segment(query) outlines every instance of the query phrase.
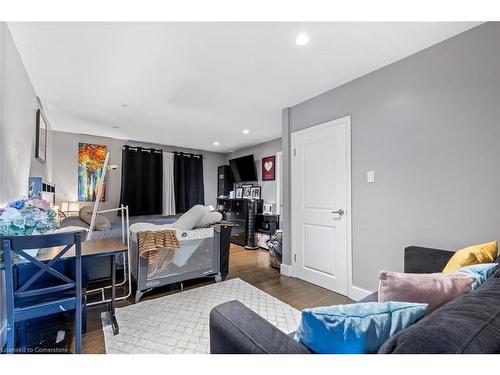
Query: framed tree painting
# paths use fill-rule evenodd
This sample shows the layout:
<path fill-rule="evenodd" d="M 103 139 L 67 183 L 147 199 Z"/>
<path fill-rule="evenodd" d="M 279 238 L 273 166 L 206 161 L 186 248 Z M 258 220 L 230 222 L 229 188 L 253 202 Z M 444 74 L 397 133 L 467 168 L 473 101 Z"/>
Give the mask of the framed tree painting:
<path fill-rule="evenodd" d="M 79 143 L 78 156 L 78 200 L 81 202 L 90 202 L 95 201 L 97 192 L 96 191 L 98 179 L 101 175 L 105 160 L 107 151 L 106 145 L 99 145 L 84 143 Z M 105 201 L 105 195 L 106 187 L 103 183 L 103 190 L 102 201 Z"/>
<path fill-rule="evenodd" d="M 270 157 L 266 157 L 262 158 L 262 180 L 265 181 L 270 181 L 275 180 L 275 156 L 268 156 Z"/>

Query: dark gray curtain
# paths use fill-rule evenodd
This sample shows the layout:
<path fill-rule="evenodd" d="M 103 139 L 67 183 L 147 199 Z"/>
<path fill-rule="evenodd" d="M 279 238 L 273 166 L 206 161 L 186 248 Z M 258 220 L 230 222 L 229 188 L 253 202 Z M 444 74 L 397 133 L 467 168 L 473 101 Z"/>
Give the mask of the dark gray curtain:
<path fill-rule="evenodd" d="M 129 205 L 129 212 L 130 216 L 143 215 L 162 214 L 163 201 L 163 165 L 162 150 L 149 149 L 138 147 L 123 146 L 122 151 L 122 180 L 121 187 L 120 204 Z"/>
<path fill-rule="evenodd" d="M 203 166 L 203 159 L 202 155 L 198 155 L 174 152 L 174 184 L 176 211 L 178 213 L 184 213 L 196 204 L 204 204 Z"/>

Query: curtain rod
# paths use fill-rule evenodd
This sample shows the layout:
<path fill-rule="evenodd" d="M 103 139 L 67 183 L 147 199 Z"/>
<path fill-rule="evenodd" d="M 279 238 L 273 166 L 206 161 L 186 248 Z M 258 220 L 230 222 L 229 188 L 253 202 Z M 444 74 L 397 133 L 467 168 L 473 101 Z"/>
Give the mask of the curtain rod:
<path fill-rule="evenodd" d="M 136 147 L 128 146 L 129 145 L 124 145 L 123 147 L 122 145 L 122 150 L 129 149 L 127 150 L 137 151 L 140 149 L 144 152 L 150 152 L 152 151 L 156 153 L 161 153 L 163 152 L 176 154 L 190 157 L 203 158 L 203 155 L 201 154 L 189 153 L 185 152 L 173 151 L 164 151 L 160 149 L 147 148 L 139 147 L 141 146 Z"/>
<path fill-rule="evenodd" d="M 203 155 L 201 154 L 188 153 L 184 152 L 173 151 L 172 153 L 180 155 L 183 155 L 196 157 L 203 158 Z"/>
<path fill-rule="evenodd" d="M 148 153 L 152 152 L 156 153 L 160 153 L 164 152 L 160 149 L 147 148 L 139 147 L 134 147 L 126 145 L 122 147 L 122 151 L 123 150 L 127 149 L 133 151 L 138 151 L 139 149 L 143 152 L 148 152 Z"/>

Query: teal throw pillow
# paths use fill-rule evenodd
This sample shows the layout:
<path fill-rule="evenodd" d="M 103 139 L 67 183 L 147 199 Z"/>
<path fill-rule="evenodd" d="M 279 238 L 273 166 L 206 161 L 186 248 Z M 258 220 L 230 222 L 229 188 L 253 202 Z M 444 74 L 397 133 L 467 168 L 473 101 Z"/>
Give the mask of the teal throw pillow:
<path fill-rule="evenodd" d="M 481 264 L 477 264 L 464 267 L 460 268 L 457 272 L 465 273 L 472 276 L 476 278 L 476 281 L 471 284 L 472 291 L 476 289 L 490 277 L 495 271 L 497 267 L 498 263 L 483 263 Z"/>
<path fill-rule="evenodd" d="M 419 303 L 395 302 L 368 302 L 344 305 L 339 305 L 306 309 L 302 311 L 301 321 L 295 335 L 295 339 L 316 353 L 333 354 L 353 354 L 376 353 L 379 349 L 391 336 L 413 324 L 425 315 L 428 305 Z"/>

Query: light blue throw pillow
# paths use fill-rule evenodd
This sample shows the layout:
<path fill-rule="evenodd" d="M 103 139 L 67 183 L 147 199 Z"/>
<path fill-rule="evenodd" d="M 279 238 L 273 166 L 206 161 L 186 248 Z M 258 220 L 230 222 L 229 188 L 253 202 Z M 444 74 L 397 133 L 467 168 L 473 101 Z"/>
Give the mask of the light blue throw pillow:
<path fill-rule="evenodd" d="M 316 353 L 331 354 L 353 354 L 376 353 L 379 349 L 390 337 L 414 323 L 424 316 L 428 306 L 427 304 L 400 302 L 367 302 L 362 303 L 306 309 L 302 311 L 301 321 L 295 335 L 295 339 Z"/>
<path fill-rule="evenodd" d="M 471 285 L 471 289 L 474 290 L 476 289 L 490 277 L 495 271 L 498 264 L 496 263 L 484 263 L 482 264 L 477 264 L 464 267 L 460 268 L 458 272 L 464 273 L 472 276 L 476 278 L 476 281 Z"/>

